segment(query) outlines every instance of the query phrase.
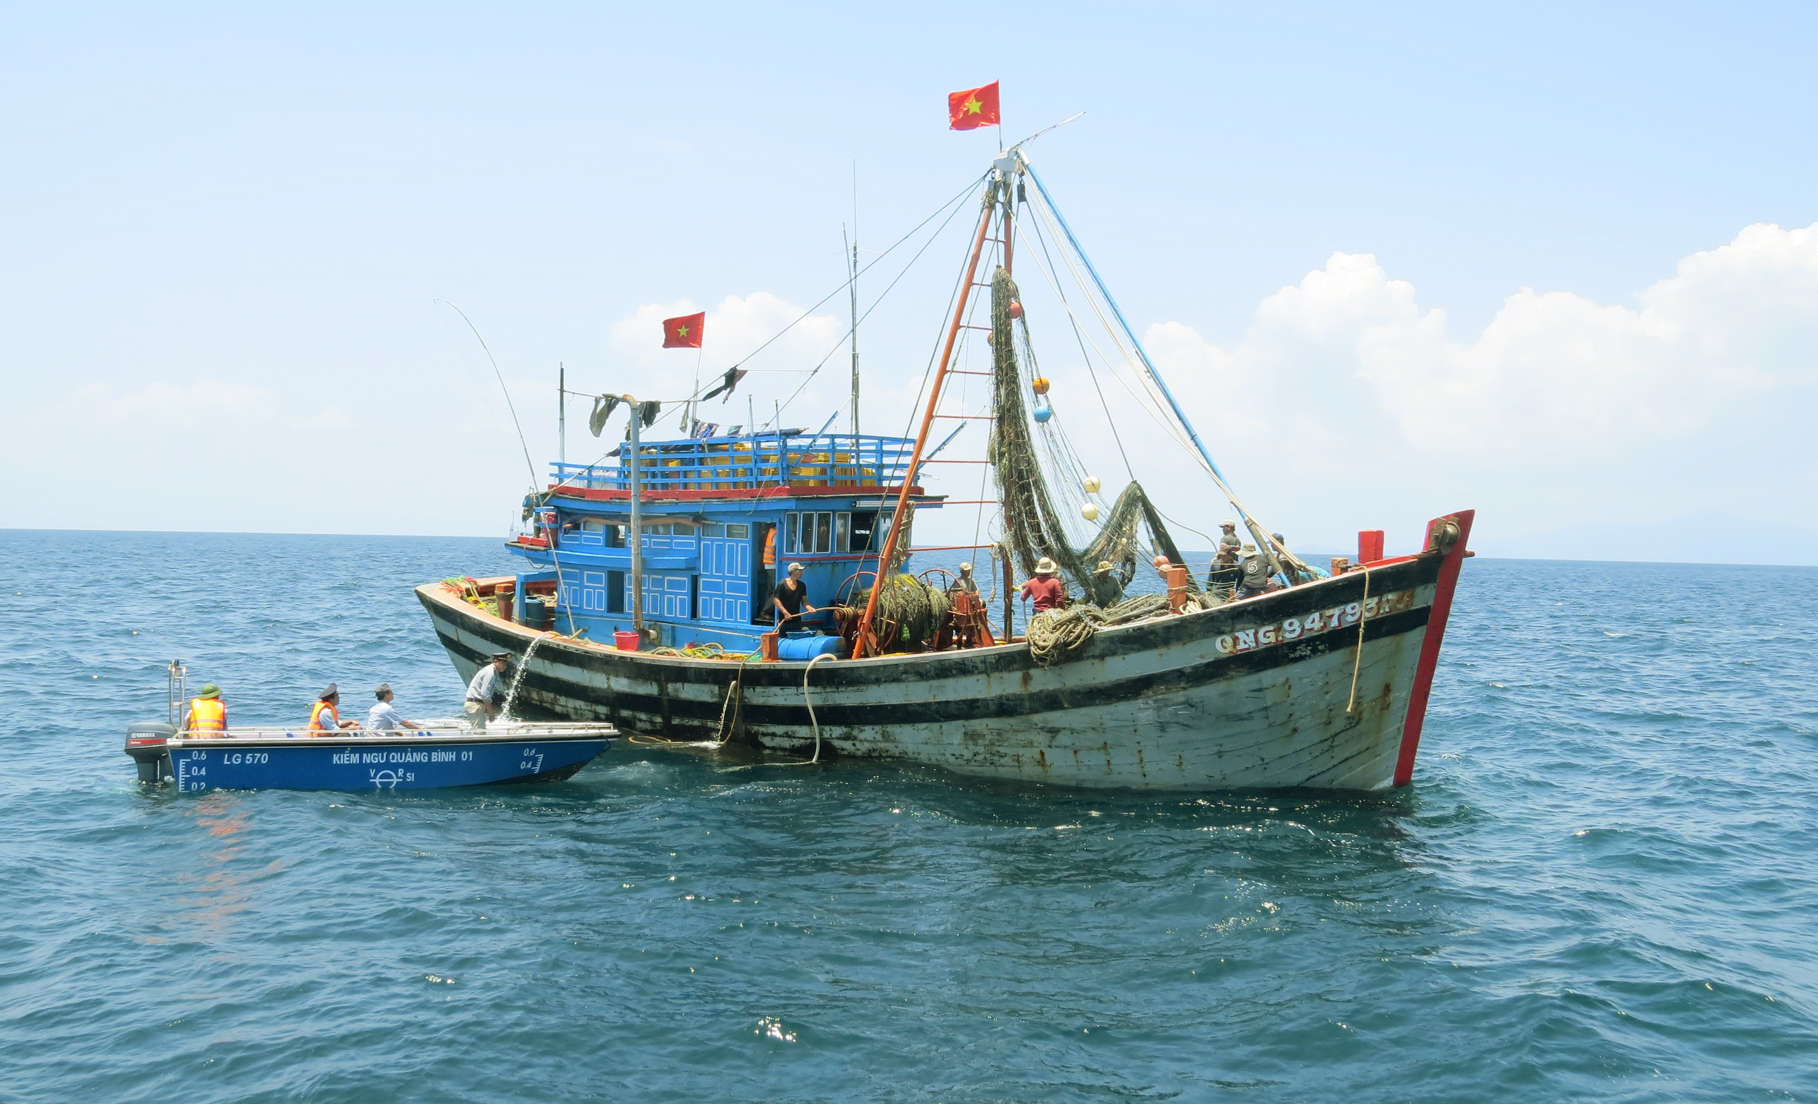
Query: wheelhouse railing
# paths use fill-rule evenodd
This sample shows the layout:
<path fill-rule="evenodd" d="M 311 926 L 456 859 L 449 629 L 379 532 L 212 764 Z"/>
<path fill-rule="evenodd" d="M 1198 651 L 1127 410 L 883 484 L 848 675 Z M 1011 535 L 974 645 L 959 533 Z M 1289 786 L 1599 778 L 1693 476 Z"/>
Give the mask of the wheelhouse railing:
<path fill-rule="evenodd" d="M 758 489 L 786 484 L 800 486 L 888 486 L 901 483 L 915 442 L 907 438 L 844 434 L 783 433 L 642 443 L 640 447 L 640 482 L 645 491 Z M 605 460 L 591 465 L 552 463 L 553 483 L 581 489 L 629 490 L 629 442 Z"/>

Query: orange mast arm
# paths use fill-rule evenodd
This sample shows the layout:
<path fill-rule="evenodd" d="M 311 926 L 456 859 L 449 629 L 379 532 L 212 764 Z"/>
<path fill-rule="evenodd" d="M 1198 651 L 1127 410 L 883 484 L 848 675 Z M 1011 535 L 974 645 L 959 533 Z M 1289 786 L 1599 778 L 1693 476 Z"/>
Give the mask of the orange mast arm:
<path fill-rule="evenodd" d="M 992 215 L 995 209 L 998 183 L 994 181 L 988 187 L 965 276 L 943 349 L 924 415 L 899 494 L 892 522 L 880 560 L 874 584 L 856 633 L 854 658 L 862 658 L 876 646 L 871 634 L 881 590 L 885 582 L 885 574 L 892 564 L 910 494 L 938 405 L 954 348 L 967 306 Z"/>

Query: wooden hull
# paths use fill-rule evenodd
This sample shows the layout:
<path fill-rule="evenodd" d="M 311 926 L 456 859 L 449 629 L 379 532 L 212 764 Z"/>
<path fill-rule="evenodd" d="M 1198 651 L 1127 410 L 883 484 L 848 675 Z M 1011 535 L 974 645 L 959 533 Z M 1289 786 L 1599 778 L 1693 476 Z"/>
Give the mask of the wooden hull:
<path fill-rule="evenodd" d="M 823 755 L 909 760 L 969 775 L 1086 787 L 1182 790 L 1300 787 L 1376 791 L 1409 781 L 1431 680 L 1470 521 L 1469 512 L 1451 517 L 1463 529 L 1455 545 L 1353 573 L 1206 611 L 1102 630 L 1069 658 L 1045 669 L 1033 663 L 1026 645 L 819 663 L 746 663 L 733 740 L 807 756 L 816 747 L 802 684 L 808 679 Z M 627 653 L 550 637 L 535 646 L 518 692 L 518 702 L 556 717 L 610 721 L 624 731 L 687 741 L 725 739 L 733 710 L 726 706 L 739 664 Z M 417 592 L 463 679 L 494 651 L 524 655 L 538 634 L 479 611 L 439 584 Z"/>

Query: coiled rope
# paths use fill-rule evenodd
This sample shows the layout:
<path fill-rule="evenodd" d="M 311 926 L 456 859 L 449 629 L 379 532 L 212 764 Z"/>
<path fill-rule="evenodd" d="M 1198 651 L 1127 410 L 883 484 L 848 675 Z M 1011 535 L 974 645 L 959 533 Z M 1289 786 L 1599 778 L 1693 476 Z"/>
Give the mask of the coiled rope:
<path fill-rule="evenodd" d="M 1168 614 L 1169 602 L 1166 595 L 1143 595 L 1119 603 L 1107 610 L 1091 604 L 1081 603 L 1059 610 L 1047 610 L 1036 614 L 1029 622 L 1025 633 L 1032 660 L 1039 666 L 1048 667 L 1081 649 L 1100 628 L 1130 623 Z"/>

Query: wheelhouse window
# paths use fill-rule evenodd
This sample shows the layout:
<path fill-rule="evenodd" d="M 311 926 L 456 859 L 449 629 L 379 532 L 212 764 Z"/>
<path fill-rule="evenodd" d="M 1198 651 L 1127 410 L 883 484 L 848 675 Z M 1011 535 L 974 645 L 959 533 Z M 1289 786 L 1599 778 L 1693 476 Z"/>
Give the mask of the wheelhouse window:
<path fill-rule="evenodd" d="M 849 550 L 850 536 L 850 515 L 828 511 L 785 512 L 783 548 L 785 555 L 817 555 Z"/>

